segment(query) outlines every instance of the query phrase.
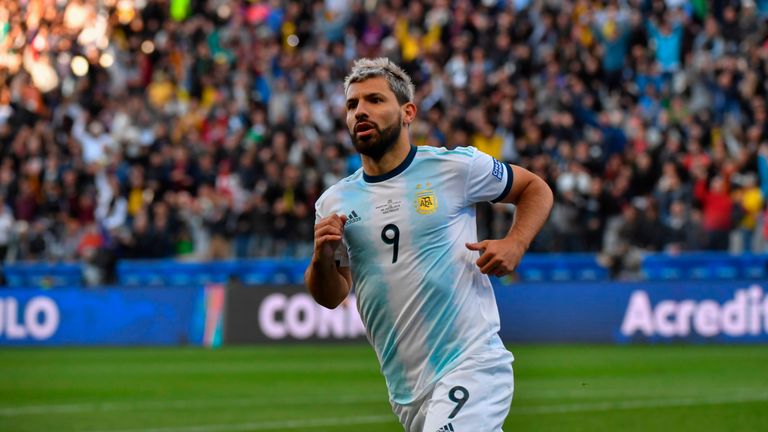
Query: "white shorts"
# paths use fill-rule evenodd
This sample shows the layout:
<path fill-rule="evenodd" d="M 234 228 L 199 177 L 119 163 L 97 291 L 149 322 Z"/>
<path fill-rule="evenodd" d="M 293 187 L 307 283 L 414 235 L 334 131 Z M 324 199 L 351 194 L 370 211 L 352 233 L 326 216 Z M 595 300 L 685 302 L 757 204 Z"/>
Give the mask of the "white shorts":
<path fill-rule="evenodd" d="M 512 364 L 513 358 L 511 353 L 502 348 L 469 356 L 455 369 L 440 379 L 426 395 L 409 404 L 403 405 L 392 402 L 393 411 L 399 418 L 406 432 L 500 432 L 509 411 L 514 391 L 514 382 Z"/>

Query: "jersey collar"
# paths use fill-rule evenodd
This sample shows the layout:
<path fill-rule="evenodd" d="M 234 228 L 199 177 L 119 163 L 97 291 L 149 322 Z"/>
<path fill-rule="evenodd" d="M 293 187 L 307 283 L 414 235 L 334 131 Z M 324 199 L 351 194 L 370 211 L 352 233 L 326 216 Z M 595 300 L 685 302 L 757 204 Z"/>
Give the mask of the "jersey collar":
<path fill-rule="evenodd" d="M 406 158 L 395 168 L 391 171 L 387 173 L 379 175 L 368 175 L 363 172 L 363 178 L 365 182 L 370 183 L 376 183 L 384 181 L 394 177 L 403 172 L 411 164 L 414 159 L 417 152 L 417 148 L 411 144 L 410 150 Z"/>

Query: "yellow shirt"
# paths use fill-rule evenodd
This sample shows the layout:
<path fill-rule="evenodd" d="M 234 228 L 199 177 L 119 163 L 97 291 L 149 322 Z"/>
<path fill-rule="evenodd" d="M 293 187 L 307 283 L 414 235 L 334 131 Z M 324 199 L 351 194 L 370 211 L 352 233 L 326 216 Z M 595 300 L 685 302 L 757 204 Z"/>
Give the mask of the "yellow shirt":
<path fill-rule="evenodd" d="M 172 83 L 167 80 L 159 80 L 151 83 L 148 88 L 147 91 L 149 103 L 155 108 L 160 109 L 164 107 L 173 97 L 175 93 L 175 89 Z"/>
<path fill-rule="evenodd" d="M 757 218 L 763 206 L 763 199 L 762 194 L 759 188 L 754 187 L 745 190 L 741 202 L 742 206 L 745 211 L 745 215 L 741 221 L 741 225 L 743 228 L 752 229 L 756 226 Z"/>
<path fill-rule="evenodd" d="M 472 146 L 483 152 L 488 154 L 498 160 L 502 160 L 502 155 L 503 141 L 502 137 L 494 133 L 491 137 L 487 137 L 479 133 L 472 136 Z"/>
<path fill-rule="evenodd" d="M 412 32 L 409 26 L 408 19 L 401 18 L 396 21 L 394 32 L 396 39 L 400 43 L 402 60 L 407 62 L 411 61 L 419 56 L 423 50 L 428 50 L 440 40 L 441 32 L 441 28 L 435 25 L 429 28 L 427 33 L 422 35 Z"/>
<path fill-rule="evenodd" d="M 128 197 L 128 212 L 132 217 L 139 213 L 143 206 L 143 190 L 139 188 L 134 188 L 130 190 Z"/>

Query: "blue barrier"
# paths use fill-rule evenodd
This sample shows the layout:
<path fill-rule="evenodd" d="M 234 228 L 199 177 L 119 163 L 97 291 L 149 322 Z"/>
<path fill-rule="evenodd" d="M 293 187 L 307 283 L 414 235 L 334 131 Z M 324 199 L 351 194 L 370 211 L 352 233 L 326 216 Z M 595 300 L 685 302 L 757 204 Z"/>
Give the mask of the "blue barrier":
<path fill-rule="evenodd" d="M 303 283 L 303 275 L 308 263 L 308 259 L 288 259 L 270 258 L 205 262 L 190 262 L 170 260 L 120 260 L 117 265 L 117 285 L 131 287 L 175 286 L 182 287 L 199 287 L 214 283 L 224 283 L 236 278 L 246 285 L 270 284 L 275 285 Z M 650 254 L 644 257 L 641 271 L 643 279 L 647 281 L 764 279 L 768 277 L 768 254 L 729 255 L 725 253 L 697 252 L 677 255 L 659 254 Z M 526 254 L 517 271 L 517 279 L 522 282 L 594 282 L 610 280 L 609 270 L 599 263 L 596 254 L 579 253 L 575 254 Z M 44 287 L 79 286 L 83 284 L 81 264 L 76 263 L 17 263 L 4 266 L 3 271 L 9 287 Z"/>
<path fill-rule="evenodd" d="M 520 280 L 530 282 L 567 281 L 604 281 L 609 280 L 609 273 L 607 269 L 599 264 L 595 254 L 527 254 L 522 260 L 517 271 Z"/>
<path fill-rule="evenodd" d="M 225 283 L 231 280 L 236 279 L 248 285 L 268 284 L 298 284 L 303 283 L 303 273 L 309 261 L 302 260 L 258 259 L 260 260 L 239 260 L 208 262 L 143 261 L 120 261 L 117 266 L 118 284 L 128 286 L 153 286 L 157 285 L 184 286 L 201 286 L 212 283 Z"/>
<path fill-rule="evenodd" d="M 168 260 L 145 261 L 141 260 L 125 260 L 117 263 L 117 277 L 119 285 L 132 286 L 203 286 L 210 283 L 225 283 L 232 274 L 238 273 L 237 267 L 241 265 L 237 262 L 204 262 L 200 263 L 190 262 L 180 262 Z"/>
<path fill-rule="evenodd" d="M 706 252 L 693 252 L 678 255 L 660 254 L 653 254 L 645 256 L 642 263 L 642 271 L 644 280 L 714 280 L 761 279 L 768 277 L 768 254 L 750 254 L 736 255 L 724 253 Z"/>
<path fill-rule="evenodd" d="M 765 254 L 757 255 L 749 254 L 741 257 L 740 264 L 741 277 L 749 279 L 768 279 L 768 258 Z"/>
<path fill-rule="evenodd" d="M 39 287 L 53 287 L 79 285 L 83 285 L 82 271 L 80 263 L 43 263 L 21 263 L 3 266 L 3 272 L 9 286 L 16 287 L 32 286 Z"/>

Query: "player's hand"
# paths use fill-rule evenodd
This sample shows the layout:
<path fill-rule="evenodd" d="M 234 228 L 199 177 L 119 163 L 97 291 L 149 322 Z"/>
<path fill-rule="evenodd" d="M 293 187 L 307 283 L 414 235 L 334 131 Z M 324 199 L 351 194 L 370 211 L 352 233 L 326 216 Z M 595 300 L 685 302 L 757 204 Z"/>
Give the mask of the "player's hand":
<path fill-rule="evenodd" d="M 347 216 L 335 214 L 322 219 L 315 224 L 314 229 L 314 251 L 315 259 L 322 260 L 332 260 L 335 251 L 341 243 Z"/>
<path fill-rule="evenodd" d="M 475 243 L 466 243 L 466 247 L 470 250 L 475 251 L 481 251 L 481 256 L 475 263 L 483 274 L 485 274 L 499 277 L 507 275 L 513 272 L 519 264 L 525 251 L 524 245 L 513 239 L 505 238 L 497 240 L 486 240 Z"/>

